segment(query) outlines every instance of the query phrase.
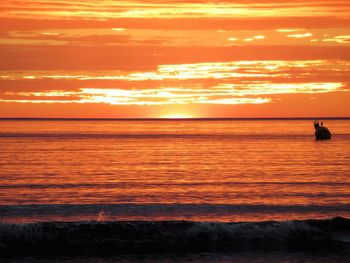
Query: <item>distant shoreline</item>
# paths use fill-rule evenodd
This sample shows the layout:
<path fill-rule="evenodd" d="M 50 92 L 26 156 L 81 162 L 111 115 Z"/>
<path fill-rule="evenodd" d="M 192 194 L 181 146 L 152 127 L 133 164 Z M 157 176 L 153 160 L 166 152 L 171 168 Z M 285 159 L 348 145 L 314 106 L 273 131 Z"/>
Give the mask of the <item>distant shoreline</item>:
<path fill-rule="evenodd" d="M 28 117 L 4 117 L 0 119 L 0 121 L 232 121 L 251 121 L 257 120 L 261 121 L 280 120 L 350 120 L 350 117 L 274 117 L 252 118 L 50 118 Z"/>

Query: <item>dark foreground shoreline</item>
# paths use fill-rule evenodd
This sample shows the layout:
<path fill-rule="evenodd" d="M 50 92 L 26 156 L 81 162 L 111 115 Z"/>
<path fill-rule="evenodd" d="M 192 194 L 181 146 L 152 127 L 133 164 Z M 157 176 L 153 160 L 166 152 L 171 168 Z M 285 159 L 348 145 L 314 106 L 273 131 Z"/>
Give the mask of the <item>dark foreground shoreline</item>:
<path fill-rule="evenodd" d="M 339 251 L 349 253 L 350 247 L 350 219 L 338 217 L 333 219 L 317 220 L 299 220 L 278 222 L 272 221 L 262 222 L 214 223 L 183 221 L 125 221 L 103 222 L 92 221 L 78 222 L 49 222 L 20 224 L 0 223 L 0 257 L 37 256 L 60 256 L 69 255 L 88 256 L 159 253 L 235 252 L 244 251 L 286 251 L 290 252 L 307 251 L 313 251 L 317 252 L 324 251 L 335 252 Z"/>

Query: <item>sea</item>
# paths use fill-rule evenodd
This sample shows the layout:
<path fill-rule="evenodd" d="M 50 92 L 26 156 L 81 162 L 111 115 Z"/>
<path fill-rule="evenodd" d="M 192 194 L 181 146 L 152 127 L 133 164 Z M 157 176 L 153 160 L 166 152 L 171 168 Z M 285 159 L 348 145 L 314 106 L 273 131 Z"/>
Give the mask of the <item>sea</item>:
<path fill-rule="evenodd" d="M 323 119 L 323 125 L 329 128 L 332 134 L 331 140 L 315 140 L 313 119 L 300 119 L 4 119 L 0 120 L 0 249 L 9 240 L 8 235 L 34 235 L 28 239 L 37 240 L 39 233 L 32 233 L 39 230 L 41 241 L 45 224 L 61 229 L 76 227 L 109 226 L 113 229 L 118 222 L 125 228 L 131 224 L 144 231 L 151 224 L 153 231 L 169 231 L 175 227 L 185 241 L 187 234 L 195 228 L 202 234 L 204 228 L 212 243 L 218 242 L 218 232 L 237 236 L 237 224 L 241 230 L 240 235 L 254 235 L 248 241 L 244 238 L 250 249 L 215 249 L 202 249 L 196 245 L 196 249 L 183 252 L 171 249 L 159 254 L 156 249 L 149 252 L 145 249 L 135 255 L 132 250 L 126 249 L 127 253 L 101 253 L 91 256 L 66 254 L 61 251 L 57 257 L 46 255 L 44 259 L 35 253 L 12 255 L 0 261 L 5 262 L 195 262 L 349 262 L 349 253 L 319 250 L 310 252 L 273 249 L 264 249 L 252 249 L 252 242 L 261 242 L 261 228 L 267 229 L 265 224 L 280 224 L 277 233 L 291 227 L 291 222 L 305 224 L 310 220 L 329 220 L 340 217 L 344 219 L 350 219 L 350 118 Z M 276 232 L 270 230 L 269 235 L 275 236 Z"/>

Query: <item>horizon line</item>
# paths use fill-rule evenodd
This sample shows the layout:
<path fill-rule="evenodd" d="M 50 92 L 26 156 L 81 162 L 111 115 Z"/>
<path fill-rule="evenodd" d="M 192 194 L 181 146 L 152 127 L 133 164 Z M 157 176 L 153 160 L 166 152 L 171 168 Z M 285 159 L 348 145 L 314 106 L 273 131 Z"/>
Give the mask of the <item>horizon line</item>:
<path fill-rule="evenodd" d="M 138 117 L 132 118 L 129 117 L 125 118 L 115 117 L 117 118 L 110 117 L 106 118 L 102 117 L 92 117 L 94 118 L 86 117 L 67 117 L 69 118 L 61 117 L 0 117 L 0 121 L 12 120 L 17 121 L 15 120 L 22 121 L 29 121 L 33 120 L 42 121 L 48 120 L 59 121 L 197 121 L 206 120 L 210 121 L 221 120 L 322 120 L 320 119 L 327 120 L 346 120 L 350 119 L 350 117 L 206 117 L 184 118 L 159 118 L 155 117 L 151 118 L 142 118 Z"/>

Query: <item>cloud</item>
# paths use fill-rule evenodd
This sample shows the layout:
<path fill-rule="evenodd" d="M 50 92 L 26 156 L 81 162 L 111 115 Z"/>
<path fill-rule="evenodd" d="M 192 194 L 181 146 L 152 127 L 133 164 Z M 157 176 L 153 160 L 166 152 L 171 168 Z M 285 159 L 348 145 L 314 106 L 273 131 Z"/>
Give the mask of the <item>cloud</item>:
<path fill-rule="evenodd" d="M 308 33 L 305 29 L 284 29 L 280 32 L 273 30 L 190 30 L 167 30 L 165 34 L 163 30 L 151 29 L 153 30 L 137 29 L 111 28 L 96 28 L 94 29 L 72 29 L 40 30 L 36 31 L 24 30 L 9 31 L 6 36 L 0 39 L 0 43 L 9 45 L 26 46 L 32 46 L 36 45 L 41 46 L 55 46 L 95 46 L 101 48 L 112 46 L 116 47 L 123 46 L 133 46 L 182 47 L 222 47 L 236 45 L 248 45 L 269 46 L 272 50 L 277 45 L 310 45 L 309 38 L 314 35 L 320 38 L 325 35 L 330 36 L 337 36 L 338 41 L 325 41 L 316 44 L 325 46 L 336 45 L 342 45 L 346 42 L 340 37 L 346 37 L 343 29 L 314 30 Z M 286 34 L 278 34 L 286 31 L 294 34 L 288 34 L 286 39 Z M 295 41 L 296 37 L 302 41 Z"/>
<path fill-rule="evenodd" d="M 239 60 L 241 61 L 221 62 L 189 63 L 190 64 L 175 64 L 159 65 L 155 71 L 127 71 L 117 70 L 89 71 L 24 71 L 10 72 L 6 71 L 0 72 L 0 79 L 7 80 L 58 80 L 81 81 L 121 81 L 130 82 L 153 81 L 162 81 L 173 80 L 177 81 L 196 80 L 225 80 L 230 79 L 235 81 L 244 80 L 261 80 L 262 78 L 272 80 L 277 78 L 294 79 L 306 79 L 317 76 L 326 75 L 330 78 L 342 75 L 347 77 L 349 73 L 347 69 L 350 65 L 350 62 L 343 60 L 296 60 L 292 61 L 280 60 Z"/>
<path fill-rule="evenodd" d="M 279 28 L 281 29 L 276 29 L 277 32 L 285 33 L 296 32 L 305 31 L 305 29 L 303 28 Z"/>
<path fill-rule="evenodd" d="M 334 42 L 342 44 L 350 44 L 350 35 L 340 35 L 342 36 L 337 36 L 326 38 L 321 41 L 325 42 Z"/>
<path fill-rule="evenodd" d="M 349 14 L 349 9 L 345 1 L 333 1 L 329 3 L 322 1 L 298 1 L 297 5 L 294 1 L 272 2 L 273 1 L 261 3 L 257 1 L 241 2 L 219 1 L 214 3 L 210 2 L 187 1 L 177 2 L 171 1 L 166 2 L 160 1 L 102 1 L 95 0 L 87 1 L 79 1 L 67 0 L 63 2 L 59 1 L 32 1 L 29 3 L 23 0 L 14 2 L 5 0 L 1 2 L 0 6 L 2 10 L 1 16 L 6 17 L 12 17 L 35 18 L 39 16 L 51 19 L 63 18 L 70 19 L 81 18 L 95 20 L 106 20 L 116 18 L 142 18 L 147 17 L 164 18 L 178 17 L 182 18 L 187 17 L 262 17 L 300 16 L 329 16 L 335 13 L 340 16 L 345 16 Z"/>
<path fill-rule="evenodd" d="M 271 102 L 273 98 L 265 97 L 268 95 L 301 93 L 310 93 L 310 94 L 340 91 L 343 85 L 340 83 L 307 83 L 293 84 L 277 83 L 273 84 L 266 82 L 257 82 L 237 85 L 233 84 L 223 84 L 209 88 L 197 88 L 193 89 L 188 87 L 162 87 L 155 89 L 141 89 L 126 90 L 122 89 L 84 88 L 77 91 L 65 91 L 61 90 L 34 92 L 6 92 L 0 100 L 2 102 L 35 103 L 102 103 L 114 105 L 159 105 L 182 104 L 258 104 Z"/>
<path fill-rule="evenodd" d="M 310 29 L 315 28 L 345 28 L 350 26 L 350 17 L 346 16 L 338 17 L 339 16 L 318 17 L 300 16 L 297 18 L 288 16 L 280 17 L 244 17 L 238 18 L 234 16 L 223 18 L 132 18 L 126 18 L 110 19 L 106 21 L 96 20 L 86 20 L 81 18 L 73 19 L 59 19 L 51 20 L 43 17 L 27 18 L 13 18 L 1 17 L 0 13 L 0 23 L 1 25 L 0 32 L 6 32 L 16 30 L 41 30 L 64 29 L 74 29 L 78 28 L 82 29 L 97 28 L 115 28 L 116 26 L 127 29 L 169 30 L 260 30 L 264 30 L 280 28 L 306 28 Z"/>
<path fill-rule="evenodd" d="M 13 93 L 7 92 L 3 98 L 0 98 L 0 102 L 35 103 L 94 103 L 92 104 L 100 103 L 114 105 L 159 105 L 182 104 L 246 104 L 265 103 L 270 102 L 270 99 L 264 98 L 232 98 L 220 98 L 223 96 L 227 96 L 226 92 L 217 92 L 209 90 L 196 90 L 191 92 L 187 89 L 175 88 L 149 89 L 143 90 L 102 89 L 95 88 L 87 88 L 74 92 L 58 91 L 38 92 L 25 92 Z"/>
<path fill-rule="evenodd" d="M 3 45 L 0 49 L 0 71 L 22 71 L 20 70 L 31 71 L 35 70 L 42 71 L 48 70 L 63 71 L 80 71 L 113 70 L 134 71 L 155 70 L 159 65 L 170 64 L 186 64 L 202 62 L 210 62 L 240 60 L 314 60 L 325 59 L 334 61 L 339 59 L 342 60 L 350 60 L 350 46 L 308 46 L 302 45 L 298 46 L 294 45 L 257 46 L 253 45 L 249 46 L 211 47 L 189 47 L 145 46 L 106 46 L 99 48 L 92 46 L 19 46 Z"/>
<path fill-rule="evenodd" d="M 57 103 L 102 103 L 114 105 L 156 105 L 185 104 L 261 104 L 273 101 L 271 95 L 290 94 L 310 94 L 340 92 L 349 90 L 345 81 L 349 82 L 349 62 L 343 61 L 312 60 L 310 61 L 243 61 L 185 64 L 160 65 L 156 71 L 132 72 L 116 71 L 78 72 L 73 73 L 65 72 L 1 72 L 0 79 L 5 82 L 20 81 L 24 82 L 51 81 L 60 81 L 60 83 L 81 83 L 75 88 L 69 90 L 61 89 L 44 89 L 37 91 L 20 91 L 4 90 L 0 98 L 2 102 L 43 103 Z M 335 76 L 344 76 L 344 82 L 334 82 Z M 321 73 L 325 76 L 324 81 L 316 81 Z M 101 87 L 92 87 L 92 82 L 100 83 Z M 102 85 L 108 82 L 108 86 Z M 119 87 L 114 86 L 117 82 Z"/>
<path fill-rule="evenodd" d="M 286 35 L 288 36 L 286 37 L 293 38 L 305 38 L 312 37 L 313 34 L 308 32 L 307 33 L 293 34 Z"/>

